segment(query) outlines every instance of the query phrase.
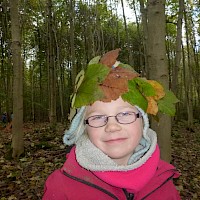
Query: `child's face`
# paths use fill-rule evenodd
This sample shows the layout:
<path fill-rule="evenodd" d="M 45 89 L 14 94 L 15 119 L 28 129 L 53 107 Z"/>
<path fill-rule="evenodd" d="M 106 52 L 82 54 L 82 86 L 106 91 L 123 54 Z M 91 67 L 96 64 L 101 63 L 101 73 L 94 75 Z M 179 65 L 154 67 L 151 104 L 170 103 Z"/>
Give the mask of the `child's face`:
<path fill-rule="evenodd" d="M 112 159 L 119 165 L 127 165 L 128 160 L 133 153 L 135 149 L 138 145 L 142 137 L 143 128 L 142 119 L 138 117 L 135 122 L 128 124 L 121 124 L 116 121 L 115 117 L 110 117 L 106 125 L 101 127 L 96 128 L 86 125 L 86 130 L 88 134 L 90 140 L 93 144 L 107 155 Z M 86 118 L 97 115 L 115 116 L 119 113 L 134 112 L 137 114 L 139 111 L 133 106 L 128 103 L 123 101 L 121 97 L 115 101 L 113 101 L 106 103 L 98 101 L 93 104 L 87 107 Z"/>

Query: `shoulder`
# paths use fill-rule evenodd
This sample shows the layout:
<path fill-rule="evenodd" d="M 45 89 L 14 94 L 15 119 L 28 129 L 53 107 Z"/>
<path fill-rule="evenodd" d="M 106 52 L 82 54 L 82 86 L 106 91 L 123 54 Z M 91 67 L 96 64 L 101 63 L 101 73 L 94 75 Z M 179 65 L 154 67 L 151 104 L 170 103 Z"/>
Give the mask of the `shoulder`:
<path fill-rule="evenodd" d="M 50 174 L 46 181 L 47 185 L 48 183 L 51 184 L 56 184 L 58 181 L 60 185 L 61 184 L 67 180 L 65 175 L 64 175 L 63 171 L 72 171 L 75 166 L 76 161 L 74 153 L 74 147 L 70 152 L 66 154 L 66 160 L 61 168 L 62 169 L 58 169 L 54 171 L 54 172 Z"/>
<path fill-rule="evenodd" d="M 60 200 L 65 199 L 67 200 L 66 195 L 62 192 L 65 191 L 64 175 L 62 174 L 61 170 L 56 170 L 51 174 L 50 174 L 45 183 L 44 193 L 43 200 Z"/>
<path fill-rule="evenodd" d="M 43 200 L 59 200 L 76 199 L 76 196 L 78 196 L 77 189 L 86 195 L 85 193 L 86 189 L 85 190 L 86 185 L 81 183 L 83 178 L 91 180 L 94 175 L 93 175 L 88 171 L 80 167 L 76 161 L 74 150 L 74 147 L 70 152 L 70 153 L 66 155 L 67 158 L 64 164 L 61 169 L 56 170 L 52 173 L 50 174 L 45 183 L 44 193 Z"/>
<path fill-rule="evenodd" d="M 63 174 L 60 169 L 58 169 L 56 170 L 49 175 L 46 181 L 46 183 L 53 183 L 54 185 L 57 181 L 61 182 L 59 181 L 62 180 L 63 176 Z"/>
<path fill-rule="evenodd" d="M 160 160 L 158 166 L 156 173 L 158 175 L 163 175 L 164 177 L 171 176 L 173 177 L 171 178 L 177 178 L 181 175 L 180 174 L 176 168 L 171 164 L 166 162 L 167 161 Z"/>
<path fill-rule="evenodd" d="M 49 175 L 45 183 L 44 192 L 43 200 L 65 200 L 63 199 L 67 200 L 67 193 L 68 189 L 67 189 L 70 184 L 71 184 L 70 179 L 63 174 L 63 167 L 70 161 L 68 160 L 69 154 L 67 154 L 66 157 L 67 158 L 62 168 L 56 170 Z"/>
<path fill-rule="evenodd" d="M 179 193 L 176 188 L 173 182 L 173 178 L 176 178 L 180 176 L 180 175 L 174 166 L 160 159 L 157 170 L 154 176 L 145 187 L 144 187 L 139 196 L 140 196 L 142 200 L 143 198 L 149 200 L 155 199 L 159 199 L 162 195 L 162 200 L 179 200 L 181 199 Z"/>

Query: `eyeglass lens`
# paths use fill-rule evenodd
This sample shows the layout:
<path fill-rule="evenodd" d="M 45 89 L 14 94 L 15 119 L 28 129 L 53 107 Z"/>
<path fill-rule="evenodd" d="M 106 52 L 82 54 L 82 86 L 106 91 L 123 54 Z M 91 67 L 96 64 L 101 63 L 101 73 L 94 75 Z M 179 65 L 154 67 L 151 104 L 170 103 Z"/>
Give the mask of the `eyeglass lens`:
<path fill-rule="evenodd" d="M 98 115 L 92 116 L 85 120 L 85 124 L 87 124 L 92 127 L 101 127 L 106 125 L 108 121 L 109 118 L 111 117 L 115 117 L 116 121 L 121 124 L 128 124 L 132 123 L 136 121 L 136 119 L 140 117 L 139 113 L 136 114 L 135 112 L 120 112 L 122 113 L 118 113 L 116 116 L 112 116 Z"/>

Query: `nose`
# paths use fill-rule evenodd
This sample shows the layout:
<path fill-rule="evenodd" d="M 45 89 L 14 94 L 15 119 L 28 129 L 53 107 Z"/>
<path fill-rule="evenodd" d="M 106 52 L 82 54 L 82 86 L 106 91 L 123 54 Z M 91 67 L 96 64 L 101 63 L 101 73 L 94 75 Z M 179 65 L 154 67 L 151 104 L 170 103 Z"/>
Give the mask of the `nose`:
<path fill-rule="evenodd" d="M 108 121 L 105 127 L 105 131 L 108 132 L 113 132 L 121 130 L 121 128 L 120 124 L 116 121 L 115 117 L 112 117 L 108 118 Z"/>

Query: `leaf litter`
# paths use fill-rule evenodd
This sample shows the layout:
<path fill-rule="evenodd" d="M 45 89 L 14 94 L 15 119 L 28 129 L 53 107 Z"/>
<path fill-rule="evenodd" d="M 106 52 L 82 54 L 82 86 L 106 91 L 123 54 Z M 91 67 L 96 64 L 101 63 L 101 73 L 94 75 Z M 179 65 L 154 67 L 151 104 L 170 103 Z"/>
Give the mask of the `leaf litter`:
<path fill-rule="evenodd" d="M 42 199 L 45 180 L 51 172 L 61 167 L 65 160 L 65 156 L 69 149 L 64 146 L 62 142 L 63 133 L 65 129 L 64 125 L 58 124 L 55 128 L 51 128 L 50 124 L 46 123 L 39 123 L 37 124 L 29 123 L 24 124 L 25 154 L 17 161 L 11 159 L 11 132 L 6 132 L 0 129 L 0 200 L 13 200 L 30 199 L 35 200 Z M 175 185 L 180 192 L 182 200 L 195 200 L 200 199 L 200 131 L 200 123 L 194 123 L 194 133 L 186 130 L 186 121 L 181 121 L 173 125 L 172 134 L 172 162 L 181 173 L 181 176 L 175 181 Z"/>

